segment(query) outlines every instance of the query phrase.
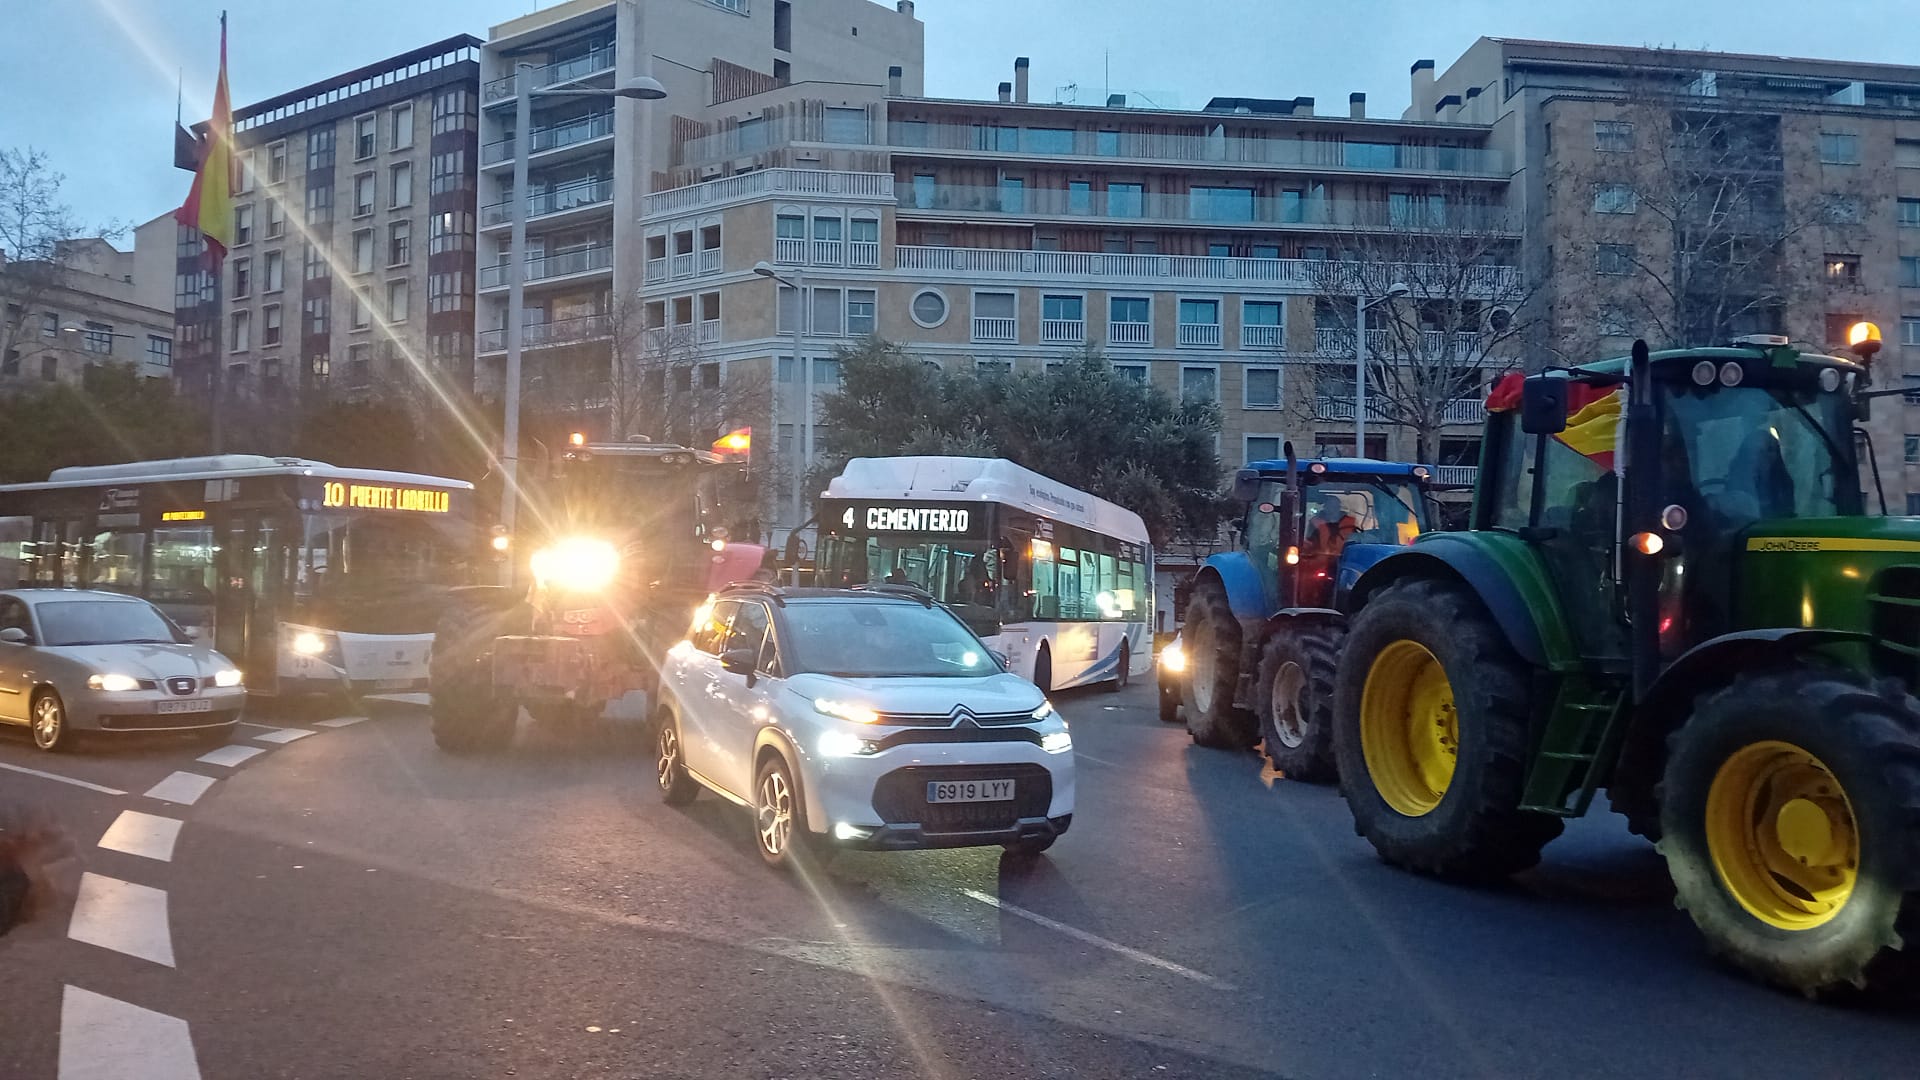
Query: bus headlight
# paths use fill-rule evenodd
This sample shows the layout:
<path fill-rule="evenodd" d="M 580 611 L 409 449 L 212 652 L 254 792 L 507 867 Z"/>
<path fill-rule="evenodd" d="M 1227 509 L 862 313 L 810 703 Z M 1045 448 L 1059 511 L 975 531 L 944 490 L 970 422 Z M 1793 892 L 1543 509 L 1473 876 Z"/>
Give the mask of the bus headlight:
<path fill-rule="evenodd" d="M 239 669 L 222 669 L 214 674 L 214 683 L 216 687 L 228 688 L 240 686 L 244 677 Z"/>
<path fill-rule="evenodd" d="M 535 552 L 531 558 L 531 569 L 537 581 L 544 586 L 553 586 L 574 592 L 593 592 L 604 588 L 612 582 L 619 568 L 619 553 L 609 542 L 593 538 L 577 537 L 566 539 Z"/>
<path fill-rule="evenodd" d="M 320 634 L 310 631 L 302 630 L 293 637 L 290 648 L 293 652 L 302 656 L 317 656 L 326 651 L 327 643 L 324 637 Z"/>

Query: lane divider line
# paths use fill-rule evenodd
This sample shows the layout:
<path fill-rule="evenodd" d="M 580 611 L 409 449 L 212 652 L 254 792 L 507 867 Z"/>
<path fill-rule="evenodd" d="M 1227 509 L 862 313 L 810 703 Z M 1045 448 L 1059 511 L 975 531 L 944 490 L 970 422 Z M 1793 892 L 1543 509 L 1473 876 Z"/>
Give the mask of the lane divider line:
<path fill-rule="evenodd" d="M 1131 960 L 1160 969 L 1220 990 L 1232 990 L 1232 985 L 1215 977 L 1121 944 L 1028 910 L 978 890 L 962 889 L 964 895 L 1008 913 L 1061 933 L 1087 944 L 1104 949 Z"/>
<path fill-rule="evenodd" d="M 171 861 L 175 845 L 183 822 L 177 819 L 153 815 L 133 810 L 127 810 L 122 812 L 101 838 L 98 847 L 163 862 Z"/>
<path fill-rule="evenodd" d="M 216 778 L 194 773 L 175 771 L 145 792 L 146 797 L 184 805 L 192 805 L 216 782 Z"/>
<path fill-rule="evenodd" d="M 124 796 L 128 792 L 117 789 L 53 773 L 16 765 L 0 763 L 0 769 L 51 780 L 109 795 Z"/>
<path fill-rule="evenodd" d="M 293 728 L 282 728 L 270 731 L 266 733 L 253 736 L 254 741 L 278 744 L 286 744 L 316 734 L 312 730 Z"/>
<path fill-rule="evenodd" d="M 170 967 L 176 966 L 169 931 L 167 893 L 162 890 L 90 872 L 84 872 L 69 928 L 69 938 Z"/>
<path fill-rule="evenodd" d="M 57 1074 L 58 1080 L 201 1080 L 187 1021 L 67 984 L 63 993 Z"/>
<path fill-rule="evenodd" d="M 228 767 L 234 767 L 258 755 L 266 752 L 265 748 L 235 744 L 218 747 L 200 756 L 196 760 L 202 763 Z"/>
<path fill-rule="evenodd" d="M 358 724 L 366 720 L 365 716 L 353 716 L 321 720 L 316 722 L 317 726 L 332 728 L 341 728 Z"/>

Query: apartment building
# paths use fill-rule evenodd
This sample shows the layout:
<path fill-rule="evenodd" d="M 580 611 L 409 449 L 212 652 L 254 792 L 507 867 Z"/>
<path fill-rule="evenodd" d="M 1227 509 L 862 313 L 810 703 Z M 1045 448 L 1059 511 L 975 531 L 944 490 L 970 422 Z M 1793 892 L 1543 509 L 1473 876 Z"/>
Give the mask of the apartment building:
<path fill-rule="evenodd" d="M 709 345 L 723 320 L 719 292 L 671 302 L 679 322 L 642 310 L 640 295 L 646 264 L 659 263 L 713 281 L 751 278 L 750 237 L 728 238 L 717 215 L 696 216 L 686 234 L 640 234 L 642 207 L 666 181 L 670 153 L 692 133 L 732 127 L 729 118 L 787 98 L 790 85 L 826 85 L 867 110 L 883 98 L 890 68 L 916 94 L 921 84 L 922 30 L 909 0 L 886 6 L 862 0 L 572 0 L 492 28 L 482 58 L 477 348 L 483 387 L 503 385 L 514 255 L 512 233 L 516 194 L 525 204 L 522 388 L 530 420 L 559 411 L 613 436 L 692 437 L 702 433 L 628 430 L 636 422 L 610 403 L 613 354 L 669 347 L 663 336 L 641 331 L 706 325 Z M 652 102 L 577 93 L 615 88 L 641 74 L 659 80 L 669 96 Z M 529 79 L 531 125 L 523 140 L 514 129 L 520 78 Z M 527 153 L 527 191 L 513 191 L 516 158 Z M 738 304 L 761 298 L 745 291 L 727 298 Z M 717 385 L 722 373 L 716 366 L 699 377 Z M 647 394 L 668 393 L 665 381 Z"/>
<path fill-rule="evenodd" d="M 4 322 L 0 322 L 0 393 L 11 385 L 32 382 L 78 382 L 88 370 L 103 364 L 130 365 L 144 377 L 168 379 L 173 376 L 174 317 L 169 293 L 176 234 L 170 213 L 134 228 L 132 249 L 123 251 L 102 237 L 63 241 L 52 265 L 22 266 L 8 274 L 6 252 L 0 252 L 0 302 L 4 302 Z"/>
<path fill-rule="evenodd" d="M 1540 282 L 1547 325 L 1541 344 L 1571 357 L 1624 353 L 1636 336 L 1658 344 L 1700 341 L 1743 333 L 1781 333 L 1811 348 L 1844 353 L 1846 326 L 1863 317 L 1882 325 L 1888 345 L 1876 362 L 1875 381 L 1881 388 L 1915 387 L 1907 396 L 1878 402 L 1870 425 L 1892 512 L 1920 513 L 1920 285 L 1920 67 L 1489 38 L 1481 38 L 1437 78 L 1430 60 L 1413 66 L 1411 118 L 1486 124 L 1515 167 L 1511 196 L 1526 229 L 1525 265 Z M 1666 223 L 1677 216 L 1690 224 L 1684 232 Z"/>
<path fill-rule="evenodd" d="M 304 404 L 339 396 L 418 395 L 429 386 L 456 393 L 472 390 L 480 39 L 461 34 L 235 110 L 234 241 L 217 284 L 205 269 L 198 231 L 179 229 L 175 306 L 180 340 L 175 371 L 184 391 L 204 398 L 221 389 L 224 414 L 251 419 L 264 432 L 287 431 L 284 421 Z"/>
<path fill-rule="evenodd" d="M 1004 372 L 1038 370 L 1088 346 L 1102 350 L 1120 371 L 1182 397 L 1218 401 L 1225 419 L 1218 450 L 1225 465 L 1278 456 L 1288 440 L 1302 453 L 1354 453 L 1355 305 L 1365 299 L 1327 271 L 1367 258 L 1379 242 L 1444 220 L 1486 231 L 1491 251 L 1518 253 L 1519 231 L 1504 213 L 1510 166 L 1485 124 L 1370 117 L 1359 93 L 1339 115 L 1318 115 L 1311 100 L 1214 99 L 1204 111 L 1033 102 L 1023 59 L 991 100 L 936 100 L 917 96 L 897 78 L 876 95 L 865 88 L 800 83 L 737 100 L 713 122 L 675 125 L 668 189 L 649 195 L 642 206 L 647 322 L 658 339 L 691 342 L 705 363 L 773 366 L 775 450 L 782 460 L 812 459 L 821 438 L 806 402 L 836 383 L 832 349 L 872 333 L 908 345 L 915 354 L 943 365 Z M 1478 385 L 1448 405 L 1437 450 L 1470 478 L 1482 408 Z M 1413 454 L 1411 436 L 1373 416 L 1365 450 L 1376 456 Z M 1476 268 L 1489 307 L 1518 276 L 1503 256 Z M 1479 328 L 1454 325 L 1429 332 L 1469 350 Z M 775 510 L 776 536 L 799 522 L 791 499 Z M 1373 363 L 1390 351 L 1377 329 L 1367 336 Z M 775 281 L 751 272 L 770 262 Z"/>

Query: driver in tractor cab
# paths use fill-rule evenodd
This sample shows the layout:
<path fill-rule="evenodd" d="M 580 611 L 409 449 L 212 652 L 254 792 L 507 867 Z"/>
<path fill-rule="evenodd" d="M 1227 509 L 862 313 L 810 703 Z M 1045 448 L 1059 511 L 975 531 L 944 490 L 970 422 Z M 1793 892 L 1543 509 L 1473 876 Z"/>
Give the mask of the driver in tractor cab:
<path fill-rule="evenodd" d="M 1358 528 L 1358 522 L 1346 509 L 1336 494 L 1323 495 L 1318 509 L 1308 522 L 1301 550 L 1302 577 L 1300 603 L 1305 606 L 1326 607 L 1331 605 L 1338 563 L 1341 553 Z"/>

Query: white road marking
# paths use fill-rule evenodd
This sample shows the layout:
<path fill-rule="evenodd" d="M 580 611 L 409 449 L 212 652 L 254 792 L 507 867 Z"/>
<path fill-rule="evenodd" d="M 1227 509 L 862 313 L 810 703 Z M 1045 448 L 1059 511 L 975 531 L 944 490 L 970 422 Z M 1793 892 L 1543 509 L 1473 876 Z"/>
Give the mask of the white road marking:
<path fill-rule="evenodd" d="M 237 726 L 252 727 L 259 728 L 270 731 L 282 730 L 279 726 L 268 725 L 244 721 L 239 721 Z"/>
<path fill-rule="evenodd" d="M 361 723 L 368 718 L 361 716 L 352 716 L 316 721 L 317 726 L 332 728 L 341 728 Z"/>
<path fill-rule="evenodd" d="M 1132 960 L 1167 971 L 1220 990 L 1232 990 L 1231 985 L 1215 977 L 1112 941 L 1025 909 L 978 890 L 963 889 L 964 895 L 1096 947 L 1102 948 Z"/>
<path fill-rule="evenodd" d="M 0 769 L 60 782 L 105 794 L 119 796 L 128 792 L 57 774 L 20 766 L 0 763 Z"/>
<path fill-rule="evenodd" d="M 200 1075 L 187 1021 L 72 986 L 66 985 L 63 996 L 57 1080 L 199 1080 Z"/>
<path fill-rule="evenodd" d="M 129 810 L 122 812 L 98 842 L 99 847 L 164 862 L 171 861 L 174 847 L 182 824 L 180 820 Z"/>
<path fill-rule="evenodd" d="M 70 938 L 172 967 L 174 962 L 168 923 L 167 893 L 162 890 L 86 871 L 82 877 L 69 929 Z"/>
<path fill-rule="evenodd" d="M 216 782 L 216 778 L 194 773 L 176 771 L 145 792 L 147 797 L 185 805 L 192 805 Z"/>
<path fill-rule="evenodd" d="M 312 730 L 293 728 L 281 728 L 268 731 L 267 733 L 253 736 L 254 741 L 280 744 L 286 744 L 316 734 Z"/>
<path fill-rule="evenodd" d="M 258 755 L 266 752 L 265 748 L 235 744 L 216 748 L 198 758 L 198 762 L 227 767 L 234 767 Z"/>

